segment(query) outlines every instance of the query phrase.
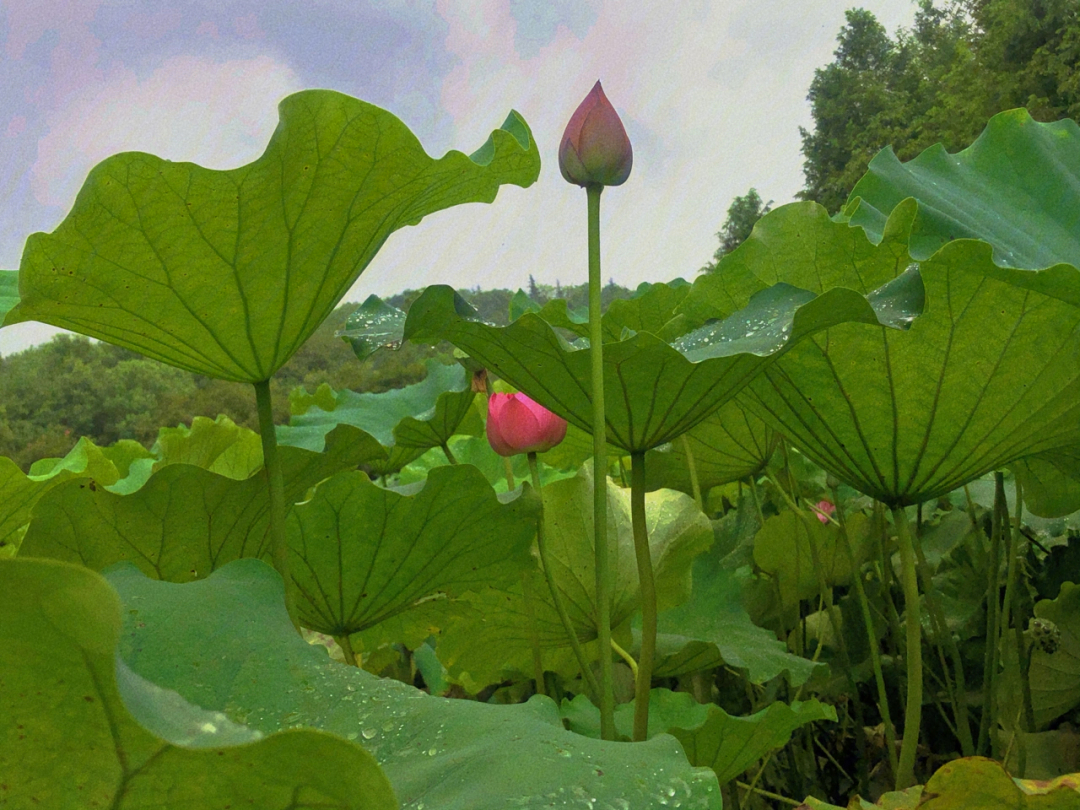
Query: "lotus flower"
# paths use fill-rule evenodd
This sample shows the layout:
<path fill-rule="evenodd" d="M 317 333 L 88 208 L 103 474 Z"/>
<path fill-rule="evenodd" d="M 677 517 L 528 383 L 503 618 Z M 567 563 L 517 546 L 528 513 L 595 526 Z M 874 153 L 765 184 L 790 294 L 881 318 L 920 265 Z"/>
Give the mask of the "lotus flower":
<path fill-rule="evenodd" d="M 562 175 L 569 182 L 582 186 L 598 185 L 605 186 L 621 185 L 630 174 L 633 158 L 631 145 L 620 118 L 606 97 L 598 81 L 571 117 L 563 136 L 559 149 L 559 164 Z"/>
<path fill-rule="evenodd" d="M 566 434 L 567 422 L 523 394 L 505 394 L 495 393 L 488 400 L 488 418 L 486 428 L 488 440 L 495 452 L 503 456 L 511 456 L 516 454 L 547 451 L 561 442 Z"/>
<path fill-rule="evenodd" d="M 827 500 L 822 500 L 813 506 L 817 517 L 823 524 L 829 523 L 830 517 L 835 513 L 836 509 L 834 504 Z"/>

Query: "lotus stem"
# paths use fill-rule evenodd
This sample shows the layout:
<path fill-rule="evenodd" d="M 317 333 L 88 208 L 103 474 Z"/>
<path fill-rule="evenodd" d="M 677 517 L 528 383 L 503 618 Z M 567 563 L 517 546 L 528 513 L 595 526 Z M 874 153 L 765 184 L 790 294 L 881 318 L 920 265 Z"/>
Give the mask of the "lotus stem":
<path fill-rule="evenodd" d="M 634 543 L 642 607 L 642 637 L 636 682 L 633 741 L 644 741 L 647 737 L 649 709 L 649 698 L 655 654 L 657 630 L 657 600 L 652 562 L 647 531 L 645 508 L 645 467 L 644 452 L 639 451 L 631 454 L 631 511 Z"/>
<path fill-rule="evenodd" d="M 895 729 L 891 715 L 881 662 L 879 644 L 874 628 L 873 619 L 861 574 L 848 531 L 844 510 L 840 508 L 839 488 L 835 486 L 832 490 L 834 502 L 837 506 L 836 513 L 840 528 L 840 532 L 851 567 L 853 580 L 861 610 L 868 642 L 878 695 L 878 707 L 883 721 L 889 765 L 894 778 L 898 770 Z"/>
<path fill-rule="evenodd" d="M 523 598 L 528 626 L 529 638 L 532 656 L 534 680 L 536 693 L 542 695 L 546 695 L 546 688 L 544 678 L 544 671 L 538 633 L 536 623 L 534 605 L 534 598 L 528 576 L 528 569 L 522 572 L 522 580 Z"/>
<path fill-rule="evenodd" d="M 360 667 L 360 660 L 352 646 L 350 637 L 348 633 L 344 633 L 334 638 L 341 649 L 346 663 L 355 667 Z"/>
<path fill-rule="evenodd" d="M 913 542 L 906 514 L 902 506 L 893 506 L 892 513 L 897 532 L 901 559 L 903 591 L 905 600 L 906 647 L 905 664 L 907 676 L 907 694 L 904 730 L 895 783 L 896 790 L 902 790 L 915 784 L 914 768 L 917 746 L 920 734 L 923 685 L 921 638 L 921 616 L 920 599 Z"/>
<path fill-rule="evenodd" d="M 629 667 L 636 681 L 639 669 L 638 664 L 629 652 L 624 649 L 612 638 L 611 643 L 612 649 L 624 660 Z"/>
<path fill-rule="evenodd" d="M 983 690 L 983 703 L 976 751 L 977 755 L 983 755 L 990 751 L 990 736 L 993 730 L 995 721 L 994 681 L 997 664 L 997 641 L 999 634 L 999 578 L 1003 524 L 1008 517 L 1003 516 L 1004 491 L 1003 476 L 999 473 L 995 473 L 995 495 L 988 566 L 986 642 L 984 661 Z"/>
<path fill-rule="evenodd" d="M 599 694 L 599 687 L 570 619 L 560 592 L 554 580 L 551 568 L 546 542 L 542 489 L 535 452 L 529 452 L 527 456 L 533 485 L 536 490 L 541 502 L 540 512 L 537 525 L 537 545 L 542 569 L 556 609 L 582 672 L 582 677 L 594 695 Z"/>
<path fill-rule="evenodd" d="M 704 512 L 703 500 L 697 472 L 695 458 L 687 434 L 682 434 L 681 440 L 686 458 L 690 478 L 692 494 L 699 511 Z"/>
<path fill-rule="evenodd" d="M 935 635 L 935 644 L 938 648 L 943 672 L 946 680 L 946 688 L 949 693 L 955 719 L 955 729 L 957 738 L 960 743 L 962 756 L 974 756 L 975 745 L 973 740 L 965 701 L 967 689 L 962 657 L 957 643 L 947 623 L 933 584 L 933 576 L 922 549 L 920 536 L 916 534 L 914 538 L 914 544 L 920 576 L 923 586 L 923 596 L 926 601 Z M 955 677 L 955 688 L 945 663 L 943 650 L 948 651 Z"/>
<path fill-rule="evenodd" d="M 299 633 L 300 627 L 296 604 L 296 588 L 289 571 L 289 554 L 286 531 L 286 509 L 282 471 L 278 454 L 269 379 L 254 384 L 256 396 L 259 426 L 269 498 L 269 526 L 273 564 L 283 581 L 285 606 L 291 621 Z"/>
<path fill-rule="evenodd" d="M 440 446 L 450 465 L 455 465 L 459 464 L 457 460 L 451 451 L 449 447 L 448 442 L 443 442 Z"/>
<path fill-rule="evenodd" d="M 1004 615 L 1011 609 L 1019 679 L 1021 686 L 1021 712 L 1017 719 L 1017 776 L 1023 778 L 1026 771 L 1026 742 L 1020 732 L 1032 732 L 1036 731 L 1030 680 L 1031 651 L 1024 634 L 1024 616 L 1021 611 L 1022 606 L 1020 588 L 1017 579 L 1026 549 L 1023 535 L 1020 531 L 1022 516 L 1022 486 L 1017 478 L 1016 483 L 1016 529 L 1009 523 L 1005 529 L 1009 550 Z M 1007 617 L 1002 624 L 1002 635 L 1008 631 Z"/>
<path fill-rule="evenodd" d="M 606 419 L 604 395 L 603 340 L 601 317 L 602 278 L 600 256 L 600 198 L 604 186 L 594 183 L 586 187 L 588 212 L 589 320 L 592 404 L 594 495 L 593 502 L 595 567 L 597 611 L 597 630 L 600 672 L 599 701 L 602 739 L 615 740 L 613 669 L 610 651 L 611 633 L 610 598 L 613 588 L 607 533 L 607 467 Z"/>

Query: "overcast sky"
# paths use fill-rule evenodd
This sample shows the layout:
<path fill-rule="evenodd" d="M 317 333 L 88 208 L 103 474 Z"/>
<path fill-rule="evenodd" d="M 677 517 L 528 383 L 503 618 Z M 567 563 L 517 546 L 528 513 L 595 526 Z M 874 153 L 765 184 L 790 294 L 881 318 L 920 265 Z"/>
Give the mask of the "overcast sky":
<path fill-rule="evenodd" d="M 354 300 L 437 283 L 486 288 L 525 286 L 531 273 L 541 283 L 586 281 L 585 192 L 563 181 L 557 166 L 557 147 L 567 119 L 598 78 L 623 120 L 634 148 L 634 168 L 628 182 L 602 195 L 603 274 L 624 285 L 692 277 L 717 247 L 716 233 L 733 198 L 755 186 L 765 200 L 787 203 L 804 184 L 798 127 L 812 125 L 806 95 L 815 68 L 830 63 L 846 8 L 857 5 L 871 10 L 891 33 L 913 21 L 915 2 L 888 0 L 382 0 L 0 0 L 0 268 L 17 268 L 27 235 L 53 229 L 63 219 L 91 166 L 113 153 L 135 149 L 216 168 L 233 168 L 259 156 L 277 122 L 277 102 L 292 92 L 317 86 L 339 90 L 391 110 L 411 128 L 432 156 L 477 149 L 512 107 L 526 117 L 537 140 L 543 164 L 539 180 L 527 190 L 504 186 L 492 206 L 473 204 L 450 209 L 394 234 L 345 299 Z M 34 323 L 0 329 L 0 354 L 12 353 L 57 331 Z"/>

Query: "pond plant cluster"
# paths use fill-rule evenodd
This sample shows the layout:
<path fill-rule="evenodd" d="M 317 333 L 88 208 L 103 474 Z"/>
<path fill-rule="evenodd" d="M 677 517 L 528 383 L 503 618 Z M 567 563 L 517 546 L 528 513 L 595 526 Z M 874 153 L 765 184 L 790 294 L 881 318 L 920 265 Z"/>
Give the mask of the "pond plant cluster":
<path fill-rule="evenodd" d="M 494 201 L 501 184 L 532 185 L 541 165 L 529 125 L 514 111 L 477 152 L 432 159 L 393 114 L 333 91 L 302 91 L 281 102 L 279 126 L 259 160 L 228 172 L 126 152 L 97 165 L 56 231 L 29 236 L 19 270 L 0 273 L 0 309 L 9 324 L 34 319 L 111 342 L 180 368 L 255 387 L 259 434 L 220 418 L 162 430 L 152 450 L 130 440 L 99 448 L 84 438 L 66 458 L 39 460 L 28 473 L 0 457 L 0 808 L 330 808 L 472 810 L 512 808 L 1057 808 L 1080 807 L 1080 219 L 1080 129 L 1072 120 L 1040 125 L 1019 109 L 995 116 L 975 144 L 952 156 L 938 146 L 905 164 L 884 149 L 835 217 L 811 202 L 782 205 L 761 219 L 750 238 L 697 281 L 641 284 L 634 297 L 600 309 L 600 199 L 632 172 L 632 147 L 599 82 L 571 118 L 558 155 L 563 178 L 585 189 L 590 308 L 514 297 L 507 327 L 486 324 L 449 286 L 432 286 L 404 313 L 370 297 L 342 332 L 360 358 L 406 341 L 453 344 L 459 364 L 431 363 L 422 383 L 379 394 L 295 391 L 289 425 L 273 425 L 269 380 L 332 311 L 392 232 L 451 205 Z"/>

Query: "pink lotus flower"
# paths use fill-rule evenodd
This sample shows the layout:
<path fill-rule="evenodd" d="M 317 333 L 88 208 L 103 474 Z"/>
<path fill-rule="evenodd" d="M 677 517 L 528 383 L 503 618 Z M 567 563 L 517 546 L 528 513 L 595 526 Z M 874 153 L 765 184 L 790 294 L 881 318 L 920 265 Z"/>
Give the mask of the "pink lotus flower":
<path fill-rule="evenodd" d="M 506 394 L 495 393 L 490 396 L 488 404 L 487 437 L 494 451 L 503 456 L 510 456 L 522 453 L 545 452 L 558 444 L 565 438 L 567 422 L 522 393 Z"/>
<path fill-rule="evenodd" d="M 559 149 L 559 162 L 562 175 L 569 182 L 582 186 L 599 185 L 621 185 L 630 174 L 633 158 L 631 145 L 620 118 L 606 97 L 599 80 L 573 114 L 566 128 Z"/>
<path fill-rule="evenodd" d="M 836 509 L 835 505 L 829 501 L 825 500 L 820 500 L 814 507 L 816 516 L 823 524 L 827 524 L 831 516 L 835 513 Z"/>

